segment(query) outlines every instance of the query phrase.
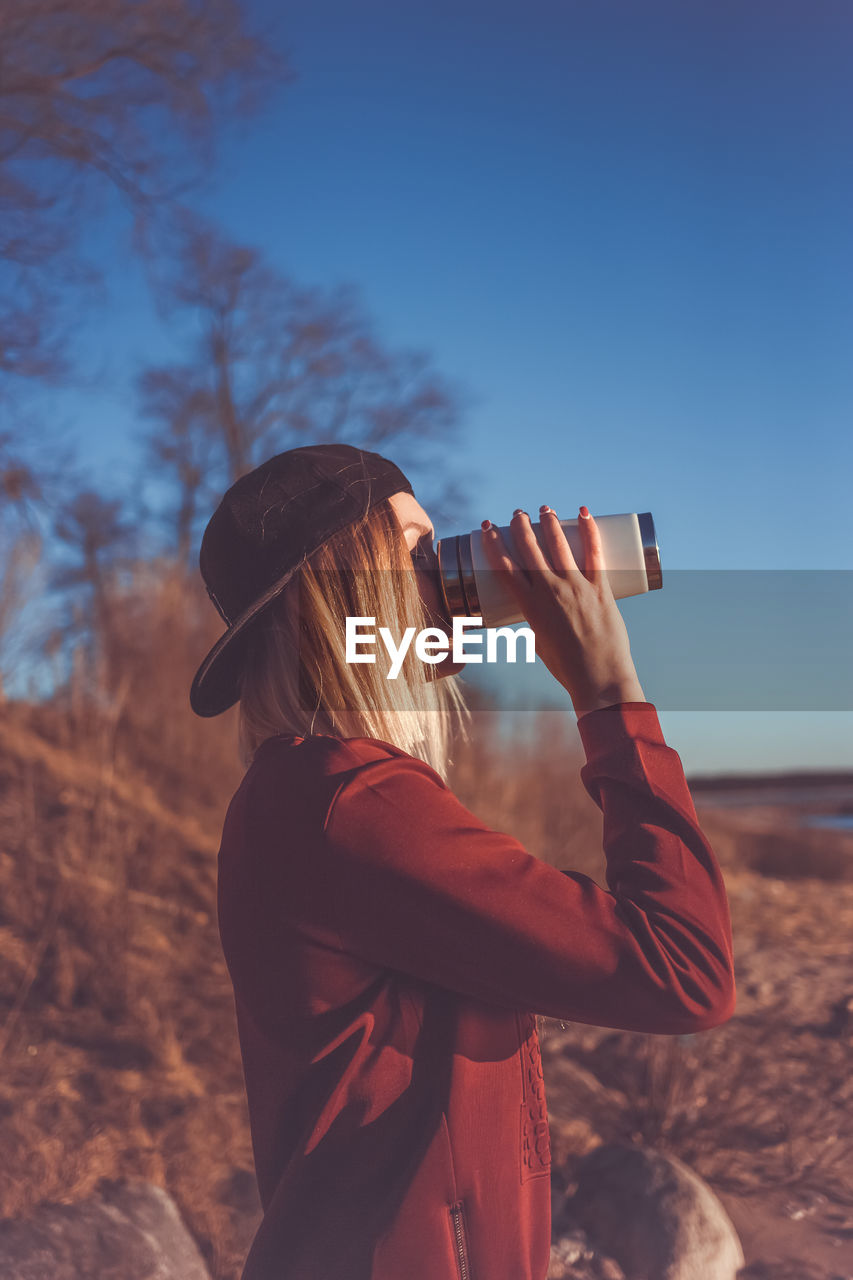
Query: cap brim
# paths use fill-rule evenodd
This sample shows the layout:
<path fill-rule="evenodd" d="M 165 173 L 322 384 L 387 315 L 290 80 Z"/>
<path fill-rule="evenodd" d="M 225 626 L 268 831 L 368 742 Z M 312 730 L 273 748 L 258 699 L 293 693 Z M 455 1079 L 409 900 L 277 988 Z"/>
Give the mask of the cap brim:
<path fill-rule="evenodd" d="M 191 685 L 189 699 L 192 710 L 199 716 L 208 718 L 221 714 L 236 703 L 240 696 L 240 678 L 246 658 L 247 630 L 261 612 L 265 610 L 282 591 L 300 566 L 296 566 L 289 571 L 232 623 L 207 654 L 197 671 Z"/>

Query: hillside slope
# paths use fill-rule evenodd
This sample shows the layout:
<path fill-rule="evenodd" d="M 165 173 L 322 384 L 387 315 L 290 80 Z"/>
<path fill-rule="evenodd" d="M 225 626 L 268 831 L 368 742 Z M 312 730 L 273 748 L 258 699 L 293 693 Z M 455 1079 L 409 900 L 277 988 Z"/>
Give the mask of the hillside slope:
<path fill-rule="evenodd" d="M 218 1280 L 235 1280 L 259 1216 L 230 985 L 220 951 L 215 916 L 215 861 L 221 812 L 174 812 L 148 778 L 88 748 L 71 749 L 46 711 L 18 707 L 0 720 L 0 1138 L 0 1215 L 20 1215 L 44 1200 L 70 1201 L 91 1193 L 101 1177 L 140 1176 L 169 1189 Z M 743 1236 L 751 1277 L 831 1278 L 853 1276 L 853 1117 L 850 1109 L 853 975 L 849 944 L 853 922 L 852 844 L 808 836 L 808 869 L 823 876 L 782 876 L 800 845 L 779 812 L 718 813 L 708 809 L 702 819 L 727 872 L 736 940 L 740 1005 L 732 1023 L 698 1037 L 646 1037 L 547 1022 L 542 1038 L 557 1181 L 569 1185 L 576 1160 L 603 1139 L 638 1141 L 672 1151 L 694 1166 L 723 1198 Z M 543 857 L 594 872 L 600 865 L 600 816 L 576 780 L 577 760 L 563 759 L 558 771 L 576 778 L 568 792 L 554 785 L 553 763 L 530 763 L 542 785 L 487 789 L 504 767 L 495 757 L 461 762 L 459 794 L 488 821 L 512 829 Z"/>

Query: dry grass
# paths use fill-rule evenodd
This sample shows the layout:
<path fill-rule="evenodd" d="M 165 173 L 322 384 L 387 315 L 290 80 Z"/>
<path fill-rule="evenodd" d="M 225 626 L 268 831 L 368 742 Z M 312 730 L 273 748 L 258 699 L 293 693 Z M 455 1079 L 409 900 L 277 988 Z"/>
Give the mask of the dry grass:
<path fill-rule="evenodd" d="M 0 1137 L 0 1214 L 21 1215 L 45 1200 L 71 1201 L 92 1192 L 101 1177 L 138 1176 L 155 1181 L 173 1193 L 217 1280 L 236 1278 L 259 1216 L 230 985 L 221 956 L 215 918 L 215 858 L 224 810 L 239 779 L 233 716 L 205 724 L 190 714 L 185 697 L 196 659 L 219 630 L 189 583 L 173 573 L 133 583 L 133 601 L 118 611 L 126 657 L 119 670 L 78 673 L 78 684 L 52 706 L 6 705 L 0 729 Z M 825 832 L 808 837 L 809 879 L 779 878 L 791 866 L 788 852 L 771 857 L 772 817 L 744 824 L 710 811 L 702 821 L 727 871 L 738 947 L 739 1011 L 731 1024 L 698 1037 L 646 1037 L 546 1022 L 542 1037 L 552 1125 L 555 1173 L 569 1183 L 576 1159 L 603 1139 L 642 1141 L 681 1155 L 726 1196 L 788 1196 L 824 1234 L 851 1229 L 850 1029 L 842 1003 L 853 991 L 848 953 L 853 901 L 848 865 L 836 851 L 821 861 Z M 502 739 L 486 711 L 476 713 L 473 743 L 459 752 L 453 786 L 486 822 L 512 832 L 544 860 L 602 878 L 601 816 L 577 777 L 583 758 L 572 717 L 553 714 L 520 720 L 511 739 Z M 755 1258 L 749 1275 L 782 1277 L 783 1271 Z M 802 1274 L 835 1274 L 803 1252 Z M 838 868 L 827 900 L 828 868 Z"/>

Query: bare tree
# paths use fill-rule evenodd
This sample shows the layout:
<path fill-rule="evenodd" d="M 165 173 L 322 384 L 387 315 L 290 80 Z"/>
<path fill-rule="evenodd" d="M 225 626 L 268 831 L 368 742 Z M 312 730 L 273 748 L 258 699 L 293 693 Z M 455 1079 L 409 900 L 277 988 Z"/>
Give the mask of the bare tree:
<path fill-rule="evenodd" d="M 441 454 L 459 419 L 463 394 L 433 370 L 424 352 L 388 351 L 377 339 L 352 287 L 329 291 L 302 287 L 275 269 L 258 250 L 235 244 L 194 214 L 184 212 L 169 252 L 156 259 L 161 269 L 157 285 L 162 310 L 180 320 L 193 320 L 183 362 L 144 370 L 139 381 L 143 414 L 155 424 L 146 439 L 156 463 L 170 474 L 178 495 L 172 514 L 172 529 L 182 558 L 189 552 L 198 515 L 227 485 L 273 453 L 311 442 L 343 441 L 378 450 L 391 448 L 396 459 L 433 472 L 435 500 L 452 498 Z"/>
<path fill-rule="evenodd" d="M 42 554 L 42 537 L 36 518 L 36 512 L 42 500 L 42 486 L 32 467 L 15 448 L 15 440 L 9 431 L 0 434 L 0 699 L 5 681 L 11 673 L 16 654 L 10 635 L 31 591 L 33 576 Z"/>
<path fill-rule="evenodd" d="M 15 448 L 15 441 L 11 431 L 0 432 L 0 509 L 4 514 L 12 509 L 26 524 L 31 525 L 35 506 L 42 500 L 42 486 L 31 465 Z"/>
<path fill-rule="evenodd" d="M 151 433 L 146 443 L 157 475 L 166 474 L 175 484 L 177 496 L 170 522 L 177 558 L 186 564 L 190 556 L 194 528 L 202 497 L 205 479 L 209 479 L 208 434 L 207 426 L 211 419 L 210 395 L 206 388 L 185 387 L 178 369 L 155 368 L 144 372 L 141 382 L 144 411 L 162 425 Z"/>
<path fill-rule="evenodd" d="M 80 282 L 84 268 L 76 251 L 82 219 L 93 195 L 117 189 L 142 220 L 163 200 L 172 198 L 208 165 L 217 111 L 249 111 L 273 81 L 288 78 L 287 67 L 248 26 L 240 0 L 41 0 L 0 0 L 0 304 L 0 373 L 30 378 L 55 377 L 63 371 L 61 305 L 67 285 Z"/>
<path fill-rule="evenodd" d="M 71 615 L 77 622 L 90 649 L 99 653 L 110 667 L 115 658 L 112 642 L 111 598 L 116 573 L 125 565 L 131 565 L 136 529 L 125 519 L 123 499 L 107 499 L 94 490 L 86 489 L 77 493 L 63 504 L 56 517 L 54 532 L 71 553 L 71 559 L 55 568 L 52 585 L 64 594 L 73 593 Z"/>

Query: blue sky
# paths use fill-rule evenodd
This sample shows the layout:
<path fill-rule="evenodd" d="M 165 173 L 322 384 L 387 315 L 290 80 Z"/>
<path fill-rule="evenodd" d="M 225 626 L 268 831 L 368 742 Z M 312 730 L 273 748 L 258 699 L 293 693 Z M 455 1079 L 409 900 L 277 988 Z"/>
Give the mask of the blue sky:
<path fill-rule="evenodd" d="M 469 490 L 468 528 L 486 515 L 503 524 L 514 507 L 548 502 L 569 517 L 583 501 L 595 512 L 653 511 L 664 565 L 664 592 L 624 603 L 626 622 L 642 617 L 643 647 L 662 645 L 667 569 L 852 570 L 853 250 L 853 14 L 848 3 L 725 3 L 471 3 L 393 4 L 378 0 L 271 0 L 261 10 L 289 48 L 298 77 L 252 124 L 234 129 L 195 204 L 304 284 L 354 282 L 387 345 L 428 349 L 438 369 L 461 382 L 472 396 L 457 447 L 446 463 Z M 103 478 L 132 475 L 136 457 L 131 379 L 138 365 L 169 354 L 169 339 L 153 316 L 139 268 L 126 256 L 126 225 L 116 216 L 96 232 L 111 296 L 81 328 L 78 345 L 105 380 L 101 392 L 57 397 L 54 415 Z M 853 719 L 848 682 L 845 711 L 661 711 L 661 722 L 689 771 L 853 765 Z M 838 610 L 808 599 L 821 660 L 846 675 Z M 799 574 L 790 575 L 790 596 L 767 595 L 769 635 L 803 612 Z M 792 680 L 806 680 L 814 656 L 804 627 L 803 671 L 790 659 Z M 696 641 L 699 665 L 717 642 L 705 631 Z M 721 617 L 722 634 L 739 619 Z"/>

